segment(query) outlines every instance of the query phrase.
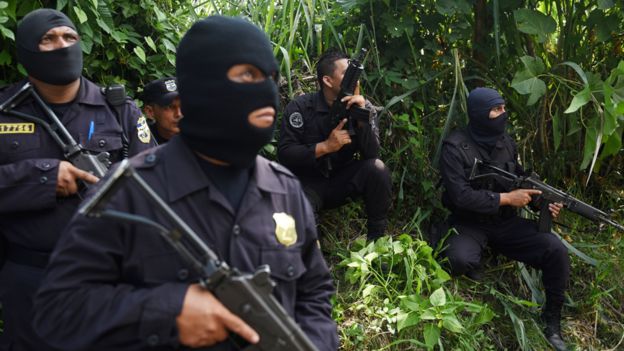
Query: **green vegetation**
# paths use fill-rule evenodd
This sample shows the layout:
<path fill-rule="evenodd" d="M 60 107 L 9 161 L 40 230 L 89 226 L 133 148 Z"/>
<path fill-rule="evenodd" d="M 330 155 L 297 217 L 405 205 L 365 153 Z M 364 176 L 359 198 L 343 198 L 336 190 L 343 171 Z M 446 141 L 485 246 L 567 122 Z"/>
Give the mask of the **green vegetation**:
<path fill-rule="evenodd" d="M 395 195 L 390 231 L 394 238 L 366 245 L 360 238 L 364 226 L 361 206 L 356 204 L 322 215 L 320 226 L 323 250 L 336 278 L 335 318 L 339 324 L 343 350 L 396 350 L 419 349 L 460 350 L 547 350 L 537 317 L 541 300 L 539 272 L 502 258 L 491 256 L 483 282 L 449 278 L 436 260 L 438 253 L 424 243 L 429 224 L 442 217 L 435 163 L 440 141 L 450 128 L 465 123 L 465 92 L 480 84 L 497 88 L 507 100 L 512 132 L 518 143 L 523 164 L 537 171 L 547 182 L 614 214 L 615 220 L 624 221 L 624 156 L 622 144 L 624 117 L 624 2 L 609 0 L 335 0 L 265 0 L 243 1 L 211 0 L 0 0 L 0 83 L 18 80 L 25 72 L 15 63 L 14 36 L 16 21 L 32 9 L 43 6 L 59 8 L 71 16 L 82 35 L 86 75 L 99 83 L 122 82 L 133 95 L 144 82 L 174 72 L 175 46 L 186 28 L 197 18 L 214 13 L 245 16 L 266 30 L 274 44 L 274 52 L 281 66 L 281 90 L 284 103 L 298 93 L 315 90 L 314 63 L 320 52 L 334 46 L 353 54 L 361 47 L 369 48 L 362 90 L 376 105 L 386 107 L 381 115 L 384 162 L 392 169 Z M 557 230 L 571 244 L 572 278 L 564 311 L 563 334 L 579 350 L 615 350 L 624 348 L 624 234 L 565 213 Z M 273 158 L 274 147 L 264 150 Z"/>

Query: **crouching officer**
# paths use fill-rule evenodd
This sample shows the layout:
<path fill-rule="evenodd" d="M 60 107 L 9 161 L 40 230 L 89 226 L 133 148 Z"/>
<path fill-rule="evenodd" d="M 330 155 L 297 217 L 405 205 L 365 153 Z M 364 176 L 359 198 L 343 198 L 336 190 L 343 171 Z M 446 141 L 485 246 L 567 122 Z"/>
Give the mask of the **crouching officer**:
<path fill-rule="evenodd" d="M 330 51 L 321 56 L 317 65 L 317 77 L 320 88 L 318 92 L 299 96 L 287 105 L 283 114 L 278 150 L 279 161 L 298 176 L 316 212 L 322 209 L 334 208 L 347 203 L 349 198 L 363 197 L 366 206 L 368 239 L 372 240 L 384 235 L 387 225 L 387 215 L 391 202 L 391 184 L 390 171 L 379 158 L 380 145 L 377 114 L 371 103 L 361 95 L 346 96 L 343 100 L 349 109 L 353 105 L 370 110 L 369 123 L 356 123 L 356 134 L 352 136 L 344 128 L 346 119 L 336 124 L 330 120 L 330 109 L 339 94 L 343 78 L 349 64 L 345 53 Z"/>
<path fill-rule="evenodd" d="M 279 95 L 275 81 L 278 69 L 268 37 L 255 26 L 241 19 L 213 16 L 195 23 L 179 43 L 176 60 L 179 95 L 184 116 L 180 123 L 181 133 L 167 143 L 133 158 L 131 162 L 139 174 L 174 211 L 229 265 L 243 272 L 252 272 L 260 265 L 267 264 L 277 285 L 274 290 L 275 297 L 320 350 L 337 350 L 337 327 L 332 320 L 330 298 L 334 291 L 331 277 L 318 245 L 313 214 L 297 179 L 287 169 L 256 154 L 272 138 Z M 138 350 L 154 347 L 160 350 L 177 349 L 181 347 L 207 347 L 211 350 L 236 350 L 227 333 L 234 333 L 253 344 L 260 338 L 247 324 L 227 310 L 210 292 L 198 287 L 196 273 L 155 230 L 140 225 L 115 223 L 78 216 L 74 217 L 53 255 L 44 284 L 37 297 L 35 327 L 48 342 L 62 349 Z M 138 189 L 127 186 L 110 200 L 109 208 L 141 215 L 162 223 L 164 219 Z"/>
<path fill-rule="evenodd" d="M 46 350 L 44 342 L 36 335 L 30 325 L 32 320 L 32 299 L 40 283 L 49 256 L 65 226 L 81 200 L 78 194 L 78 183 L 95 183 L 99 179 L 64 160 L 63 150 L 41 125 L 7 114 L 0 113 L 0 234 L 6 245 L 6 261 L 0 272 L 0 299 L 5 329 L 0 337 L 0 349 L 23 350 Z M 18 25 L 16 36 L 18 60 L 26 69 L 28 78 L 11 86 L 0 92 L 0 104 L 10 98 L 29 81 L 47 106 L 53 110 L 73 138 L 87 150 L 94 153 L 108 152 L 113 162 L 121 159 L 125 139 L 129 153 L 137 153 L 152 146 L 149 130 L 137 107 L 128 99 L 116 107 L 109 106 L 106 97 L 98 86 L 81 76 L 82 68 L 82 55 L 79 36 L 74 25 L 63 13 L 50 9 L 40 9 L 27 14 Z M 47 120 L 43 110 L 30 95 L 12 110 Z M 119 117 L 112 110 L 119 109 Z"/>
<path fill-rule="evenodd" d="M 503 255 L 542 270 L 542 279 L 546 294 L 546 303 L 543 309 L 542 317 L 545 323 L 545 336 L 556 350 L 567 350 L 561 336 L 560 317 L 564 299 L 564 292 L 570 275 L 570 264 L 566 247 L 554 234 L 539 232 L 535 221 L 517 217 L 517 209 L 525 206 L 541 191 L 533 189 L 518 189 L 507 193 L 495 183 L 471 183 L 469 179 L 475 158 L 491 163 L 510 172 L 520 175 L 525 173 L 519 163 L 516 144 L 505 131 L 507 116 L 504 100 L 497 91 L 487 88 L 477 88 L 470 93 L 467 101 L 469 124 L 465 130 L 455 131 L 445 140 L 441 156 L 440 169 L 444 186 L 443 202 L 451 212 L 450 223 L 459 233 L 448 238 L 446 252 L 453 274 L 480 278 L 481 254 L 487 244 Z M 553 217 L 557 217 L 562 204 L 551 204 L 549 208 Z"/>

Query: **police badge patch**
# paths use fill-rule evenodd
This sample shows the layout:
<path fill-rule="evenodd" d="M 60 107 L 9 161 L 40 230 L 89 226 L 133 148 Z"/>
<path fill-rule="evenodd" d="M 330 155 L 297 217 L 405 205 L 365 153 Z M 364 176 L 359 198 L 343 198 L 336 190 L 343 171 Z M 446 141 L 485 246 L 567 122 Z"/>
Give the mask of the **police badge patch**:
<path fill-rule="evenodd" d="M 163 83 L 165 83 L 165 88 L 168 90 L 166 91 L 172 92 L 177 91 L 177 85 L 175 80 L 167 80 Z"/>
<path fill-rule="evenodd" d="M 297 128 L 301 128 L 304 124 L 303 118 L 300 112 L 293 112 L 289 117 L 289 122 L 292 127 Z"/>
<path fill-rule="evenodd" d="M 294 217 L 282 212 L 280 213 L 274 213 L 273 216 L 276 225 L 275 234 L 279 242 L 287 247 L 293 245 L 297 240 L 297 236 Z"/>
<path fill-rule="evenodd" d="M 137 124 L 137 135 L 140 141 L 145 144 L 149 143 L 151 139 L 151 134 L 145 117 L 143 116 L 142 116 L 138 119 Z"/>

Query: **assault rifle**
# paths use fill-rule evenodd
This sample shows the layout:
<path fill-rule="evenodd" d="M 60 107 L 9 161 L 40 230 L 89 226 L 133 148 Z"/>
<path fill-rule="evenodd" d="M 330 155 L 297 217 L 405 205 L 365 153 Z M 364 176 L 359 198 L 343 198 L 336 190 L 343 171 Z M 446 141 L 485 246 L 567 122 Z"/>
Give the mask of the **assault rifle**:
<path fill-rule="evenodd" d="M 354 95 L 360 76 L 364 69 L 364 68 L 361 62 L 367 51 L 366 49 L 362 48 L 358 56 L 350 60 L 342 80 L 339 93 L 332 105 L 329 113 L 331 122 L 334 128 L 342 120 L 347 118 L 348 120 L 346 125 L 351 136 L 355 135 L 354 120 L 369 123 L 370 110 L 353 105 L 347 111 L 347 103 L 340 101 L 346 96 L 350 96 Z"/>
<path fill-rule="evenodd" d="M 160 234 L 200 276 L 199 283 L 203 288 L 210 290 L 225 307 L 242 319 L 261 336 L 258 344 L 249 346 L 243 350 L 278 351 L 316 351 L 317 349 L 300 327 L 287 313 L 272 294 L 275 284 L 270 277 L 270 267 L 266 265 L 259 266 L 253 274 L 243 273 L 223 262 L 202 240 L 158 195 L 131 166 L 127 159 L 122 161 L 96 193 L 79 207 L 78 213 L 85 216 L 99 218 L 107 218 L 150 226 L 156 229 Z M 143 216 L 104 208 L 110 199 L 128 180 L 132 181 L 153 204 L 171 227 L 167 228 L 161 224 Z"/>
<path fill-rule="evenodd" d="M 106 173 L 111 164 L 109 153 L 103 152 L 96 154 L 92 154 L 86 151 L 81 145 L 77 143 L 53 111 L 46 104 L 37 93 L 28 81 L 19 91 L 0 105 L 0 112 L 17 117 L 24 120 L 38 124 L 46 130 L 57 144 L 61 147 L 64 157 L 75 166 L 96 176 L 101 179 Z M 35 101 L 52 123 L 50 124 L 40 118 L 18 111 L 13 109 L 30 96 L 32 96 Z"/>
<path fill-rule="evenodd" d="M 536 189 L 541 191 L 542 193 L 534 199 L 540 209 L 538 225 L 540 232 L 550 232 L 552 225 L 552 218 L 549 210 L 548 205 L 555 202 L 562 203 L 565 208 L 595 222 L 599 222 L 608 224 L 624 232 L 624 226 L 612 220 L 608 214 L 560 190 L 548 185 L 540 180 L 538 175 L 534 173 L 528 176 L 519 176 L 477 159 L 475 159 L 469 180 L 474 181 L 482 179 L 493 179 L 508 191 L 519 189 Z"/>

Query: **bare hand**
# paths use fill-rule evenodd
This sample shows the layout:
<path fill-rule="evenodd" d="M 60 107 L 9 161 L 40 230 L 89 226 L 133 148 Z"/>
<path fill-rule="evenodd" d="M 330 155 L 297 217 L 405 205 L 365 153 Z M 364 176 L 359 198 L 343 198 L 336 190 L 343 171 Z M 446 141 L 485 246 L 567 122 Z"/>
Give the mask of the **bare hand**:
<path fill-rule="evenodd" d="M 540 190 L 532 189 L 517 189 L 507 193 L 501 193 L 500 205 L 509 205 L 515 207 L 523 207 L 529 204 L 532 200 L 532 195 L 538 195 L 542 193 Z"/>
<path fill-rule="evenodd" d="M 362 108 L 366 107 L 365 106 L 365 100 L 363 96 L 361 95 L 352 95 L 350 96 L 346 96 L 341 99 L 341 102 L 347 102 L 347 106 L 346 108 L 348 109 L 354 104 Z"/>
<path fill-rule="evenodd" d="M 239 335 L 244 339 L 253 344 L 259 342 L 259 336 L 253 329 L 237 316 L 233 314 L 215 298 L 212 293 L 202 288 L 198 284 L 194 284 L 189 287 L 186 293 L 181 313 L 176 318 L 177 325 L 180 343 L 193 348 L 210 346 L 225 340 L 228 336 L 229 330 Z"/>
<path fill-rule="evenodd" d="M 561 203 L 550 203 L 549 206 L 549 210 L 551 213 L 552 218 L 557 218 L 558 214 L 559 216 L 560 211 L 563 207 L 563 204 Z"/>
<path fill-rule="evenodd" d="M 328 153 L 336 152 L 341 149 L 345 145 L 351 143 L 351 139 L 347 130 L 342 130 L 348 119 L 343 119 L 332 131 L 329 136 L 327 140 L 325 141 L 327 148 Z"/>
<path fill-rule="evenodd" d="M 97 182 L 99 178 L 91 174 L 76 167 L 67 161 L 59 161 L 56 190 L 57 197 L 67 197 L 77 193 L 78 191 L 78 180 L 83 180 L 88 183 L 93 184 Z"/>

